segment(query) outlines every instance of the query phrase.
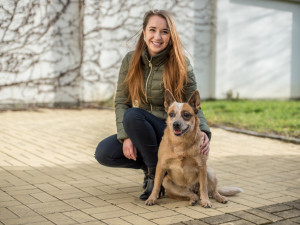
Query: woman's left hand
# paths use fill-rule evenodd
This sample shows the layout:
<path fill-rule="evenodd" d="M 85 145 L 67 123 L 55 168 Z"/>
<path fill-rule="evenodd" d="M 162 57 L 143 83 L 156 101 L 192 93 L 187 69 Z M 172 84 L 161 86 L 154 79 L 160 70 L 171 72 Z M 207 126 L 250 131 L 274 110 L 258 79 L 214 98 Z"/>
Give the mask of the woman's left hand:
<path fill-rule="evenodd" d="M 210 150 L 210 141 L 206 133 L 202 131 L 202 139 L 203 143 L 200 148 L 201 153 L 205 154 L 203 155 L 208 155 Z"/>

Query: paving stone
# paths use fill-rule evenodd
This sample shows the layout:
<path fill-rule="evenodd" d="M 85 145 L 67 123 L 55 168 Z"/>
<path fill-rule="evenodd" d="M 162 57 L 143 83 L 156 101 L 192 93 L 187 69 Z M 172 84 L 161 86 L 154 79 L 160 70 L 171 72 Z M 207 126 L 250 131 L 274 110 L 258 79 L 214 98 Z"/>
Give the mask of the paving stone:
<path fill-rule="evenodd" d="M 157 205 L 151 207 L 145 206 L 144 202 L 137 199 L 142 192 L 141 183 L 143 175 L 140 170 L 116 168 L 112 168 L 99 165 L 93 157 L 95 149 L 100 140 L 116 132 L 114 110 L 95 110 L 91 109 L 77 110 L 59 110 L 39 109 L 39 112 L 10 112 L 0 113 L 0 146 L 0 224 L 44 224 L 83 224 L 87 225 L 151 223 L 158 224 L 234 224 L 248 224 L 268 221 L 280 224 L 292 224 L 299 223 L 300 187 L 299 173 L 300 153 L 300 145 L 228 132 L 221 129 L 212 128 L 213 136 L 209 163 L 214 169 L 217 175 L 220 186 L 237 186 L 244 189 L 244 193 L 229 198 L 229 204 L 221 204 L 212 199 L 213 209 L 204 209 L 199 204 L 193 207 L 189 206 L 187 201 L 179 201 L 165 197 L 159 200 Z"/>
<path fill-rule="evenodd" d="M 39 193 L 35 193 L 30 195 L 35 198 L 41 202 L 44 202 L 57 201 L 57 198 L 53 196 L 43 192 Z"/>
<path fill-rule="evenodd" d="M 44 225 L 53 225 L 55 224 L 50 221 L 46 221 L 42 223 Z M 37 223 L 30 223 L 30 225 L 40 225 L 42 224 L 39 222 L 35 222 Z M 14 223 L 14 225 L 15 225 L 15 224 Z"/>
<path fill-rule="evenodd" d="M 105 200 L 117 199 L 121 198 L 125 198 L 130 197 L 127 193 L 119 193 L 115 194 L 107 194 L 98 196 L 100 199 Z"/>
<path fill-rule="evenodd" d="M 140 215 L 142 213 L 144 213 L 151 212 L 145 208 L 141 207 L 139 207 L 139 206 L 132 203 L 125 203 L 123 204 L 119 204 L 118 207 L 122 208 L 130 212 Z"/>
<path fill-rule="evenodd" d="M 274 214 L 283 218 L 287 219 L 300 216 L 300 210 L 298 209 L 291 209 L 289 210 L 283 211 L 275 213 Z"/>
<path fill-rule="evenodd" d="M 175 215 L 175 216 L 159 218 L 151 221 L 157 224 L 163 225 L 168 224 L 173 224 L 175 223 L 188 221 L 192 219 L 192 218 L 182 215 Z"/>
<path fill-rule="evenodd" d="M 25 217 L 38 216 L 38 214 L 36 212 L 24 205 L 17 205 L 19 206 L 14 206 L 8 207 L 9 210 L 14 213 L 19 217 Z"/>
<path fill-rule="evenodd" d="M 187 221 L 183 223 L 186 225 L 207 225 L 209 224 L 205 222 L 200 220 L 190 220 L 192 221 Z M 179 223 L 178 225 L 180 225 Z"/>
<path fill-rule="evenodd" d="M 1 218 L 0 216 L 1 220 L 8 219 L 18 218 L 18 216 L 6 208 L 0 208 L 0 212 Z"/>
<path fill-rule="evenodd" d="M 300 224 L 300 216 L 298 217 L 297 217 L 290 219 L 292 221 Z"/>
<path fill-rule="evenodd" d="M 5 208 L 12 206 L 24 205 L 20 202 L 15 200 L 11 201 L 3 202 L 0 203 L 0 207 Z"/>
<path fill-rule="evenodd" d="M 47 214 L 51 214 L 56 213 L 70 211 L 74 210 L 76 209 L 67 204 L 61 201 L 53 201 L 51 202 L 42 203 L 34 204 L 29 204 L 28 207 L 29 207 L 38 213 L 43 215 Z"/>
<path fill-rule="evenodd" d="M 92 214 L 102 213 L 109 212 L 116 212 L 122 210 L 122 209 L 116 206 L 111 205 L 107 205 L 109 206 L 97 207 L 90 208 L 84 209 L 81 210 L 86 213 L 91 215 Z"/>
<path fill-rule="evenodd" d="M 300 209 L 300 202 L 294 201 L 290 201 L 292 202 L 287 202 L 283 204 L 299 209 Z"/>
<path fill-rule="evenodd" d="M 77 222 L 75 221 L 61 213 L 55 213 L 53 214 L 49 214 L 44 216 L 52 222 L 58 225 L 65 225 L 74 224 Z"/>
<path fill-rule="evenodd" d="M 66 216 L 79 223 L 83 223 L 93 221 L 97 220 L 96 219 L 79 210 L 75 210 L 77 211 L 64 212 L 63 214 Z"/>
<path fill-rule="evenodd" d="M 106 225 L 109 223 L 105 223 L 98 220 L 99 221 L 94 221 L 88 222 L 80 223 L 80 225 Z M 116 223 L 114 224 L 118 224 L 118 225 L 120 224 Z"/>
<path fill-rule="evenodd" d="M 212 224 L 218 224 L 223 223 L 235 221 L 240 219 L 239 218 L 233 215 L 227 214 L 222 215 L 216 216 L 200 219 L 207 223 Z"/>
<path fill-rule="evenodd" d="M 173 216 L 178 215 L 178 213 L 175 213 L 177 212 L 170 210 L 168 210 L 164 209 L 166 210 L 162 210 L 146 213 L 142 213 L 139 215 L 149 220 L 152 220 L 157 218 Z"/>
<path fill-rule="evenodd" d="M 270 221 L 274 222 L 282 220 L 282 218 L 273 214 L 257 209 L 251 209 L 246 211 L 254 215 L 256 215 L 260 217 L 264 218 Z"/>
<path fill-rule="evenodd" d="M 20 217 L 12 219 L 3 219 L 1 214 L 1 216 L 0 217 L 3 223 L 7 225 L 22 225 L 43 224 L 43 225 L 48 223 L 49 221 L 42 216 L 38 216 L 22 217 L 20 219 Z M 52 224 L 54 223 L 49 223 Z"/>
<path fill-rule="evenodd" d="M 245 220 L 236 220 L 238 221 L 234 221 L 226 223 L 222 223 L 219 225 L 251 225 L 256 224 Z"/>
<path fill-rule="evenodd" d="M 27 205 L 30 204 L 40 203 L 40 201 L 29 194 L 24 194 L 22 195 L 14 195 L 14 198 L 23 204 Z"/>
<path fill-rule="evenodd" d="M 91 216 L 92 216 L 100 220 L 108 219 L 113 218 L 117 218 L 125 216 L 131 215 L 133 214 L 125 210 L 118 210 L 116 211 L 111 211 L 99 213 L 92 214 Z"/>
<path fill-rule="evenodd" d="M 106 224 L 113 225 L 130 225 L 132 224 L 120 218 L 113 218 L 111 219 L 105 219 L 102 221 Z M 96 223 L 95 225 L 97 225 Z"/>
<path fill-rule="evenodd" d="M 218 209 L 218 210 L 224 213 L 230 213 L 249 209 L 251 208 L 248 206 L 243 205 L 239 204 L 235 204 L 231 203 L 232 204 L 225 206 L 227 207 L 219 208 Z"/>
<path fill-rule="evenodd" d="M 286 220 L 282 221 L 279 221 L 271 224 L 276 225 L 298 225 L 298 223 L 296 223 L 291 220 Z"/>
<path fill-rule="evenodd" d="M 232 213 L 232 215 L 236 216 L 245 220 L 252 222 L 256 224 L 263 224 L 270 223 L 271 221 L 261 217 L 257 216 L 246 211 L 242 211 L 238 212 Z"/>
<path fill-rule="evenodd" d="M 136 203 L 136 198 L 134 197 L 130 197 L 128 194 L 128 196 L 123 198 L 111 199 L 105 200 L 106 203 L 111 203 L 109 204 L 117 205 L 125 203 Z"/>
<path fill-rule="evenodd" d="M 284 196 L 277 198 L 273 198 L 272 201 L 279 203 L 284 203 L 290 201 L 292 201 L 298 198 L 299 197 L 289 196 Z"/>
<path fill-rule="evenodd" d="M 84 197 L 80 199 L 96 207 L 104 206 L 108 206 L 111 205 L 107 202 L 102 200 L 95 196 L 91 197 Z M 69 200 L 65 200 L 66 202 Z M 71 200 L 73 199 L 68 199 Z"/>
<path fill-rule="evenodd" d="M 284 204 L 278 204 L 274 205 L 271 205 L 258 208 L 260 209 L 267 212 L 272 213 L 279 212 L 285 210 L 292 209 L 292 207 Z"/>
<path fill-rule="evenodd" d="M 185 207 L 181 207 L 173 210 L 181 214 L 185 215 L 194 219 L 198 219 L 208 217 L 208 215 L 192 209 L 192 208 Z"/>
<path fill-rule="evenodd" d="M 55 197 L 61 200 L 73 199 L 77 197 L 78 198 L 82 198 L 91 196 L 90 194 L 82 191 L 74 192 L 70 191 L 70 192 L 67 190 L 65 190 L 61 192 L 58 194 L 53 193 Z"/>
<path fill-rule="evenodd" d="M 156 224 L 152 222 L 147 220 L 146 219 L 141 217 L 137 215 L 129 215 L 131 216 L 126 216 L 120 217 L 124 220 L 130 223 L 130 224 L 139 225 L 154 225 Z"/>
<path fill-rule="evenodd" d="M 191 207 L 187 207 L 199 212 L 208 216 L 215 216 L 224 214 L 224 213 L 218 210 L 219 209 L 209 208 L 205 208 L 201 206 L 197 207 L 198 206 L 195 206 Z"/>
<path fill-rule="evenodd" d="M 94 206 L 80 199 L 66 199 L 68 200 L 64 200 L 64 202 L 73 207 L 77 209 L 80 209 L 93 208 Z"/>

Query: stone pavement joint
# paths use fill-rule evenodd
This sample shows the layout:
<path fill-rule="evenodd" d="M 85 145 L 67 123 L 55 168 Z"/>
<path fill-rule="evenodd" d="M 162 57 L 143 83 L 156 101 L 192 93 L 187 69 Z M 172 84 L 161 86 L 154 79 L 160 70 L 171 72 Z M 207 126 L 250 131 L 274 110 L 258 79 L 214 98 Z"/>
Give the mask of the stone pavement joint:
<path fill-rule="evenodd" d="M 300 155 L 300 146 L 296 144 L 283 142 L 276 140 L 229 132 L 218 128 L 212 128 L 212 136 L 209 164 L 216 172 L 220 186 L 234 186 L 242 188 L 245 192 L 235 196 L 229 197 L 229 204 L 221 204 L 212 199 L 213 208 L 205 209 L 199 204 L 193 207 L 189 206 L 187 201 L 180 201 L 171 199 L 166 196 L 158 200 L 158 204 L 150 207 L 145 205 L 138 197 L 143 191 L 141 186 L 143 178 L 142 171 L 132 169 L 110 168 L 99 165 L 94 158 L 94 152 L 99 141 L 110 135 L 116 133 L 114 111 L 90 109 L 76 110 L 39 109 L 35 111 L 9 111 L 0 113 L 0 224 L 60 224 L 64 225 L 69 224 L 101 225 L 106 224 L 120 225 L 137 224 L 167 224 L 190 225 L 221 224 L 225 225 L 270 224 L 300 224 L 300 179 L 299 175 Z"/>

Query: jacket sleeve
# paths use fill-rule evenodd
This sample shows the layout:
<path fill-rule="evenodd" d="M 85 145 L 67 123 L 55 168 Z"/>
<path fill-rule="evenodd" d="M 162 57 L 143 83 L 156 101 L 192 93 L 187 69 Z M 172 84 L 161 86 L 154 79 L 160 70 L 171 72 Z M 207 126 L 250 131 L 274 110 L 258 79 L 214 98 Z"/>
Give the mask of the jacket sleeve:
<path fill-rule="evenodd" d="M 188 59 L 187 60 L 187 65 L 188 77 L 188 81 L 185 87 L 185 97 L 184 101 L 188 101 L 188 100 L 192 94 L 197 88 L 197 85 L 193 69 Z M 200 129 L 207 134 L 208 138 L 211 139 L 211 132 L 206 120 L 202 111 L 201 108 L 200 108 L 198 112 L 198 116 L 200 120 Z"/>
<path fill-rule="evenodd" d="M 130 103 L 126 103 L 126 100 L 128 96 L 128 91 L 123 82 L 124 82 L 126 76 L 129 68 L 130 53 L 127 53 L 127 54 L 122 61 L 122 64 L 120 68 L 119 74 L 115 99 L 115 111 L 116 119 L 117 135 L 117 139 L 122 143 L 124 139 L 128 137 L 124 129 L 123 124 L 123 116 L 126 110 L 130 107 L 131 107 Z"/>

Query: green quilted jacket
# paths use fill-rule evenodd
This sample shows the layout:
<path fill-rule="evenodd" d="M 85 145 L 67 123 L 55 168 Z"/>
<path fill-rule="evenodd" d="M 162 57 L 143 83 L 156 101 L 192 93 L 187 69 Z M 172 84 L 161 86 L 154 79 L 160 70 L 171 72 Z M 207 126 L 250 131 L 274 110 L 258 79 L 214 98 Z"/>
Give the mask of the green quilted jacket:
<path fill-rule="evenodd" d="M 167 119 L 167 114 L 164 108 L 164 94 L 165 90 L 162 79 L 163 68 L 167 58 L 168 49 L 165 50 L 151 58 L 148 55 L 146 50 L 142 56 L 143 70 L 146 93 L 146 97 L 148 104 L 140 104 L 139 108 L 146 110 L 161 119 Z M 128 137 L 124 129 L 123 124 L 123 117 L 124 113 L 128 108 L 133 107 L 138 107 L 130 102 L 126 103 L 126 100 L 128 96 L 128 91 L 123 83 L 127 74 L 130 61 L 133 52 L 129 52 L 124 58 L 120 69 L 115 100 L 116 126 L 117 124 L 117 139 L 121 142 Z M 184 101 L 187 101 L 193 92 L 197 87 L 192 67 L 188 60 L 188 82 L 184 89 L 185 96 L 184 97 Z M 200 109 L 198 113 L 198 117 L 200 118 L 200 129 L 206 133 L 210 140 L 211 136 L 211 133 L 205 118 L 201 109 Z"/>

